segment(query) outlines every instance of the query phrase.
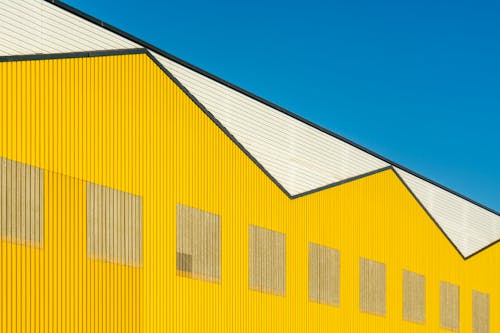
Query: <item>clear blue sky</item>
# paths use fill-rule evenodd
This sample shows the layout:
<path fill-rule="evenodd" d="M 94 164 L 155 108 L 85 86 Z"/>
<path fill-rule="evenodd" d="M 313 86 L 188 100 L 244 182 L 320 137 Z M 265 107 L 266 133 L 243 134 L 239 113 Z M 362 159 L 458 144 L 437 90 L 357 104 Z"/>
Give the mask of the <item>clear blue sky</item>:
<path fill-rule="evenodd" d="M 124 30 L 222 78 L 288 109 L 320 125 L 340 134 L 405 166 L 500 212 L 500 1 L 428 1 L 349 0 L 326 3 L 314 1 L 194 1 L 66 0 L 65 2 L 106 22 Z"/>

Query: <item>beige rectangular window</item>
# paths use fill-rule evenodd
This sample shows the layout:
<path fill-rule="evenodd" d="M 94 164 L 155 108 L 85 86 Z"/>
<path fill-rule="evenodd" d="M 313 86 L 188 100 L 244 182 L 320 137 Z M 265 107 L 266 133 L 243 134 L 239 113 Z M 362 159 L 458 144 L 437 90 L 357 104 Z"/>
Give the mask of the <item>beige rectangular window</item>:
<path fill-rule="evenodd" d="M 141 197 L 103 186 L 90 183 L 87 183 L 87 256 L 92 259 L 100 260 L 132 266 L 141 266 L 142 262 L 142 201 Z"/>
<path fill-rule="evenodd" d="M 249 229 L 249 288 L 255 290 L 271 293 L 284 296 L 286 293 L 286 238 L 285 234 L 256 226 L 250 224 Z"/>
<path fill-rule="evenodd" d="M 221 219 L 219 215 L 214 214 L 179 204 L 177 206 L 177 241 L 176 268 L 179 275 L 215 282 L 220 282 L 221 278 Z"/>
<path fill-rule="evenodd" d="M 460 327 L 460 317 L 459 286 L 450 283 L 444 282 L 440 282 L 440 324 L 441 328 L 450 330 L 455 331 L 459 331 Z"/>
<path fill-rule="evenodd" d="M 403 316 L 404 320 L 419 323 L 425 323 L 426 301 L 426 293 L 425 276 L 405 270 L 403 272 Z"/>
<path fill-rule="evenodd" d="M 362 258 L 360 258 L 360 309 L 362 312 L 385 316 L 386 312 L 386 271 L 385 264 Z"/>
<path fill-rule="evenodd" d="M 37 247 L 41 247 L 43 243 L 44 213 L 44 170 L 0 157 L 0 235 L 2 239 L 11 242 Z"/>
<path fill-rule="evenodd" d="M 490 333 L 490 298 L 488 294 L 483 293 L 473 290 L 472 297 L 472 311 L 473 329 L 473 333 Z"/>
<path fill-rule="evenodd" d="M 332 305 L 339 305 L 340 301 L 340 254 L 338 250 L 312 243 L 309 243 L 309 299 L 315 302 Z"/>

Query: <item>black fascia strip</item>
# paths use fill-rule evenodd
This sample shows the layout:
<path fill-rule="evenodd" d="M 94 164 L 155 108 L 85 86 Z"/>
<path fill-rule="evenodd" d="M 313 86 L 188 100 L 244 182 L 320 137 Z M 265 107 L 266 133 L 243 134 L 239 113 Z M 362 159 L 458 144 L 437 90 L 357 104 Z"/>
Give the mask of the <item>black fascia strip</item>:
<path fill-rule="evenodd" d="M 454 248 L 460 255 L 465 261 L 467 259 L 458 248 L 452 240 L 451 240 L 447 234 L 441 227 L 434 218 L 418 198 L 407 184 L 393 167 L 392 166 L 390 167 L 398 179 L 399 179 L 409 192 L 419 205 L 433 222 L 441 232 L 443 234 L 444 234 L 447 239 Z"/>
<path fill-rule="evenodd" d="M 125 38 L 137 43 L 148 49 L 213 80 L 264 104 L 320 131 L 326 134 L 336 138 L 369 154 L 387 163 L 440 188 L 494 214 L 500 217 L 500 212 L 493 209 L 426 177 L 399 164 L 394 162 L 387 158 L 334 132 L 331 131 L 302 117 L 276 104 L 254 94 L 200 68 L 189 63 L 159 48 L 124 31 L 106 23 L 63 2 L 56 0 L 45 0 L 45 1 L 102 27 Z"/>
<path fill-rule="evenodd" d="M 239 141 L 230 133 L 227 129 L 212 113 L 208 111 L 202 103 L 198 101 L 196 97 L 192 95 L 190 91 L 172 74 L 146 49 L 146 54 L 159 68 L 161 70 L 182 90 L 195 105 L 201 109 L 210 120 L 228 137 L 229 137 L 232 142 L 258 167 L 288 198 L 292 199 L 291 194 L 268 172 Z"/>
<path fill-rule="evenodd" d="M 391 170 L 402 183 L 419 205 L 426 213 L 429 217 L 464 260 L 468 259 L 496 244 L 500 241 L 499 239 L 485 247 L 480 249 L 467 257 L 464 256 L 437 222 L 398 173 L 392 165 L 385 167 L 353 177 L 321 187 L 316 189 L 298 194 L 293 196 L 271 175 L 267 171 L 239 142 L 187 89 L 146 49 L 127 49 L 123 50 L 119 50 L 88 52 L 67 53 L 53 54 L 43 54 L 29 55 L 0 57 L 0 62 L 15 61 L 44 60 L 52 60 L 74 58 L 81 58 L 105 56 L 120 55 L 144 54 L 181 89 L 214 123 L 243 151 L 245 155 L 251 159 L 265 175 L 269 177 L 274 184 L 289 198 L 293 200 L 298 198 L 337 186 L 356 180 L 380 173 L 387 170 Z"/>
<path fill-rule="evenodd" d="M 137 48 L 133 49 L 124 49 L 106 50 L 94 51 L 76 52 L 62 53 L 40 54 L 19 55 L 13 56 L 0 56 L 0 62 L 11 62 L 26 61 L 49 60 L 65 59 L 78 58 L 97 57 L 112 56 L 125 55 L 144 54 L 148 51 L 144 48 Z"/>
<path fill-rule="evenodd" d="M 329 189 L 334 187 L 354 181 L 360 179 L 373 175 L 380 173 L 393 168 L 390 165 L 385 167 L 381 168 L 365 173 L 352 177 L 339 181 L 323 186 L 315 189 L 298 194 L 292 196 L 291 199 L 296 199 Z"/>

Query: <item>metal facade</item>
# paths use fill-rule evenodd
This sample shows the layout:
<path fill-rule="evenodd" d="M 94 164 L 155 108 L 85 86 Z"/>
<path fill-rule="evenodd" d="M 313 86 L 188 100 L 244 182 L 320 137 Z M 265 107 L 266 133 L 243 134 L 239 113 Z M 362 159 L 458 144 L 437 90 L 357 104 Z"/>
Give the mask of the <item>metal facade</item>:
<path fill-rule="evenodd" d="M 42 230 L 36 229 L 37 246 L 7 238 L 0 241 L 0 332 L 217 332 L 221 331 L 276 332 L 439 332 L 442 325 L 465 330 L 500 332 L 499 302 L 500 296 L 500 246 L 490 246 L 500 238 L 499 214 L 416 175 L 379 156 L 223 82 L 130 37 L 123 36 L 59 4 L 42 1 L 0 1 L 0 109 L 0 161 L 32 167 L 44 182 L 26 194 L 37 197 Z M 127 234 L 126 230 L 115 231 L 123 212 L 119 205 L 107 210 L 111 217 L 98 222 L 104 236 L 98 240 L 104 257 L 88 255 L 88 184 L 127 194 L 136 201 L 142 228 L 131 242 L 115 239 Z M 197 247 L 182 247 L 178 232 L 179 216 L 198 219 L 197 239 Z M 310 242 L 340 254 L 313 266 L 320 275 L 310 288 Z M 425 286 L 404 286 L 404 270 L 425 277 Z M 419 298 L 404 309 L 404 291 L 418 291 Z M 126 243 L 134 244 L 131 262 L 106 258 L 127 255 Z M 12 192 L 2 187 L 2 214 L 7 216 L 6 199 Z M 25 214 L 30 205 L 15 205 L 10 214 Z M 378 263 L 384 270 L 361 267 L 360 260 Z M 335 285 L 325 289 L 323 276 L 335 275 Z M 192 207 L 197 213 L 178 215 L 178 207 Z M 440 289 L 443 283 L 460 287 L 451 294 Z M 251 229 L 268 231 L 272 236 L 253 237 Z M 6 168 L 0 168 L 1 184 L 8 184 Z M 311 289 L 327 296 L 310 299 Z"/>

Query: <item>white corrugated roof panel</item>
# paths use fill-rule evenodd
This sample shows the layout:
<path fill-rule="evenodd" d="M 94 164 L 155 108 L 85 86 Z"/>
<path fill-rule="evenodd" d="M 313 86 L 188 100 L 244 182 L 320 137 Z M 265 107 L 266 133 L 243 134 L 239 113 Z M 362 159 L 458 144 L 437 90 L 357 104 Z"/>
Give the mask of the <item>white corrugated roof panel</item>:
<path fill-rule="evenodd" d="M 428 212 L 440 226 L 464 257 L 468 257 L 497 240 L 500 239 L 500 216 L 492 212 L 473 204 L 469 201 L 462 198 L 444 189 L 434 185 L 399 168 L 394 168 Z"/>
<path fill-rule="evenodd" d="M 0 0 L 0 38 L 2 42 L 0 48 L 0 55 L 41 54 L 118 49 L 137 48 L 141 45 L 126 39 L 95 24 L 77 16 L 48 2 L 40 0 Z"/>
<path fill-rule="evenodd" d="M 387 163 L 349 144 L 304 123 L 292 117 L 207 77 L 164 57 L 154 53 L 154 55 L 198 100 L 232 134 L 291 195 L 295 195 L 379 169 L 389 165 Z"/>

